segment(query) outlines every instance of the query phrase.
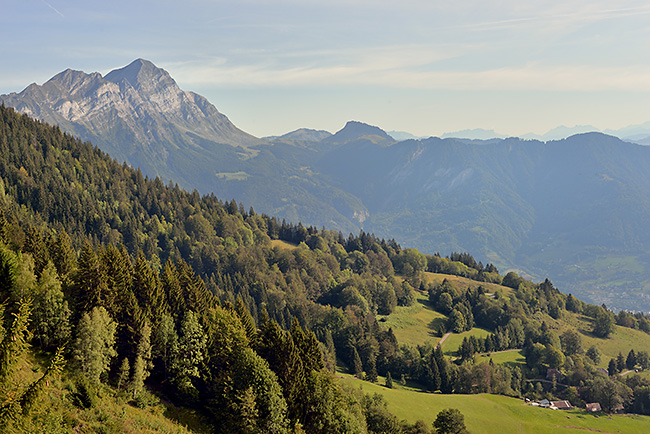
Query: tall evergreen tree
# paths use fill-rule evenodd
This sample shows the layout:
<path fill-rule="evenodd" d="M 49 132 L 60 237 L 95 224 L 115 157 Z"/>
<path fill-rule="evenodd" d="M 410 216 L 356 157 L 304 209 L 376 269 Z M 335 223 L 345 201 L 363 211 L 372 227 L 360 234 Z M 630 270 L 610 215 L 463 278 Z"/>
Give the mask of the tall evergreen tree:
<path fill-rule="evenodd" d="M 104 308 L 100 306 L 94 308 L 89 312 L 84 313 L 81 318 L 77 330 L 77 336 L 74 348 L 74 357 L 81 371 L 91 383 L 99 383 L 101 375 L 109 370 L 111 359 L 117 355 L 114 347 L 115 341 L 116 325 Z"/>
<path fill-rule="evenodd" d="M 67 342 L 71 335 L 70 318 L 70 311 L 61 288 L 61 284 L 58 278 L 56 270 L 50 261 L 47 267 L 43 271 L 38 282 L 38 287 L 34 299 L 34 313 L 33 328 L 34 338 L 42 348 L 47 349 L 54 347 L 60 346 Z"/>
<path fill-rule="evenodd" d="M 633 370 L 634 369 L 636 364 L 637 364 L 637 359 L 636 354 L 633 349 L 631 349 L 628 354 L 627 358 L 626 359 L 626 365 L 627 369 Z"/>

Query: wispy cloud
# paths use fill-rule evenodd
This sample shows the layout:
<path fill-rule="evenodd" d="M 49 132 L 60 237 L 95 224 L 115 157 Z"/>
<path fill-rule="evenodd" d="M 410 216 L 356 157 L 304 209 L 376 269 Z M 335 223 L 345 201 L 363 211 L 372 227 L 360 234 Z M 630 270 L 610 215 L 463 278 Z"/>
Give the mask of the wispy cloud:
<path fill-rule="evenodd" d="M 438 62 L 454 57 L 449 53 L 421 46 L 395 46 L 362 50 L 350 50 L 345 53 L 337 52 L 338 62 L 317 62 L 318 52 L 292 53 L 302 60 L 288 65 L 281 61 L 275 62 L 266 57 L 262 62 L 237 64 L 224 58 L 202 59 L 200 63 L 180 63 L 173 65 L 172 75 L 187 85 L 212 86 L 330 86 L 348 85 L 363 86 L 374 85 L 395 88 L 413 89 L 480 90 L 537 90 L 560 91 L 597 91 L 610 90 L 633 91 L 650 91 L 650 69 L 644 66 L 561 65 L 539 61 L 513 66 L 488 68 L 479 66 L 450 68 L 441 66 Z"/>
<path fill-rule="evenodd" d="M 62 17 L 65 18 L 65 15 L 62 13 L 57 9 L 49 3 L 47 1 L 43 0 L 42 0 L 44 4 L 54 11 L 56 13 Z"/>

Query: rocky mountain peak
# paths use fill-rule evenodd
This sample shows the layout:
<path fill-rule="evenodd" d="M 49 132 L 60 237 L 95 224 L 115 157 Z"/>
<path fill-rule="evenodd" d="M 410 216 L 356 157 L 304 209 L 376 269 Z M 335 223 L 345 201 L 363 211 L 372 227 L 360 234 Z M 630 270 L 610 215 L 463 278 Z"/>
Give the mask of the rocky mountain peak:
<path fill-rule="evenodd" d="M 125 67 L 111 71 L 103 78 L 107 81 L 115 83 L 119 85 L 121 89 L 131 87 L 141 92 L 153 93 L 158 92 L 171 87 L 176 91 L 180 91 L 177 85 L 168 72 L 161 68 L 159 68 L 150 61 L 142 59 L 137 59 Z"/>
<path fill-rule="evenodd" d="M 75 94 L 80 88 L 85 87 L 92 82 L 96 82 L 102 79 L 101 74 L 96 72 L 89 74 L 82 71 L 70 69 L 67 69 L 54 76 L 43 85 L 44 88 L 48 88 L 55 87 L 60 90 L 64 90 L 67 94 Z"/>
<path fill-rule="evenodd" d="M 226 146 L 240 149 L 240 154 L 248 156 L 248 151 L 242 149 L 261 143 L 258 139 L 238 129 L 206 99 L 197 94 L 181 90 L 168 72 L 143 59 L 137 59 L 125 67 L 113 70 L 104 77 L 99 73 L 87 73 L 70 69 L 61 72 L 42 85 L 31 85 L 19 94 L 0 95 L 0 99 L 4 104 L 43 121 L 60 126 L 63 130 L 92 142 L 117 159 L 141 168 L 148 176 L 160 176 L 166 179 L 172 179 L 190 188 L 188 169 L 192 164 L 184 161 L 193 158 L 202 161 L 217 161 L 219 147 Z"/>
<path fill-rule="evenodd" d="M 325 139 L 324 141 L 335 144 L 342 144 L 364 139 L 365 139 L 377 144 L 386 146 L 397 142 L 383 130 L 378 127 L 356 121 L 350 121 L 346 123 L 345 127 L 332 136 Z"/>

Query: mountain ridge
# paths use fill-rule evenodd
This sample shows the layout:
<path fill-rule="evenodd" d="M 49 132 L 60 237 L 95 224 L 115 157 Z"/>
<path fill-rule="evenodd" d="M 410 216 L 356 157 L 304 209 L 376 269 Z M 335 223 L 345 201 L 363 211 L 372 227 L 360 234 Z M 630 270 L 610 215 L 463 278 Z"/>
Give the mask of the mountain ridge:
<path fill-rule="evenodd" d="M 113 157 L 140 167 L 145 175 L 173 180 L 183 187 L 237 200 L 271 215 L 307 225 L 323 226 L 346 233 L 362 230 L 394 239 L 425 252 L 472 251 L 503 269 L 516 269 L 534 276 L 549 276 L 564 290 L 616 308 L 650 308 L 650 296 L 645 296 L 650 283 L 643 270 L 650 270 L 650 241 L 645 235 L 650 213 L 650 149 L 599 133 L 588 133 L 548 142 L 515 138 L 483 140 L 439 138 L 397 141 L 379 127 L 352 120 L 334 134 L 303 128 L 281 136 L 259 140 L 238 130 L 211 103 L 196 93 L 181 91 L 167 72 L 141 58 L 104 76 L 71 70 L 63 71 L 41 86 L 31 84 L 20 94 L 1 95 L 4 102 L 45 121 L 56 115 L 63 130 L 90 140 Z M 232 131 L 231 141 L 216 138 L 221 121 Z M 612 274 L 602 263 L 622 261 L 620 276 Z M 150 80 L 140 93 L 132 84 Z M 132 103 L 116 108 L 115 98 Z"/>

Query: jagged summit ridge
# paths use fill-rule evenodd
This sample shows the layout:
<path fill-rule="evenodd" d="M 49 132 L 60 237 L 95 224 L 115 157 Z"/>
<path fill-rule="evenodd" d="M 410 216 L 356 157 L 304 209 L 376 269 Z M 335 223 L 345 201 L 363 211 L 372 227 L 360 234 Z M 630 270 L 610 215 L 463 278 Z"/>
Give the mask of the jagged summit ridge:
<path fill-rule="evenodd" d="M 32 84 L 19 93 L 0 95 L 0 100 L 6 105 L 40 120 L 59 126 L 66 131 L 97 144 L 115 158 L 141 168 L 145 174 L 171 179 L 189 187 L 189 181 L 184 181 L 186 175 L 175 169 L 184 160 L 194 156 L 205 161 L 218 158 L 215 145 L 224 145 L 245 148 L 259 144 L 260 140 L 242 131 L 205 98 L 192 92 L 183 91 L 165 70 L 144 59 L 137 59 L 125 67 L 113 70 L 104 76 L 97 72 L 91 73 L 70 69 L 60 72 L 42 85 Z"/>

